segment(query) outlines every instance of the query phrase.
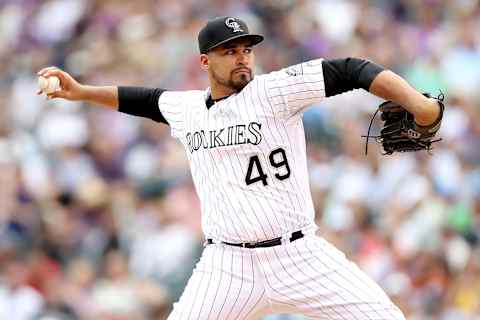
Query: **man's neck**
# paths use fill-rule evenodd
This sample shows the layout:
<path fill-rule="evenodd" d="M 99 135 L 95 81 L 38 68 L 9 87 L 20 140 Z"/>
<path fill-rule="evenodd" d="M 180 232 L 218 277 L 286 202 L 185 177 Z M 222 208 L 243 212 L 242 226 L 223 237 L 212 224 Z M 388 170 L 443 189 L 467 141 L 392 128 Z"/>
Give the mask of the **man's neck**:
<path fill-rule="evenodd" d="M 235 90 L 229 87 L 224 86 L 217 83 L 212 83 L 211 81 L 211 93 L 210 93 L 212 100 L 216 101 L 222 99 L 223 99 L 235 93 Z"/>
<path fill-rule="evenodd" d="M 215 100 L 215 102 L 226 98 L 233 94 L 233 92 L 229 94 L 219 95 L 215 95 L 212 93 L 211 92 L 211 97 L 214 102 Z"/>

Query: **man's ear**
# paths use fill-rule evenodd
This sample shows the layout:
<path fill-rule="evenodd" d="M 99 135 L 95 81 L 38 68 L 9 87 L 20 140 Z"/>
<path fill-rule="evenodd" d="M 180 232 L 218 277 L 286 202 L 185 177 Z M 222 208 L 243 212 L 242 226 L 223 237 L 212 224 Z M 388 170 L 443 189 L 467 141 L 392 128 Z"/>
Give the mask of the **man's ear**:
<path fill-rule="evenodd" d="M 207 54 L 201 54 L 200 56 L 200 60 L 201 68 L 204 70 L 208 70 L 209 68 L 209 58 Z"/>

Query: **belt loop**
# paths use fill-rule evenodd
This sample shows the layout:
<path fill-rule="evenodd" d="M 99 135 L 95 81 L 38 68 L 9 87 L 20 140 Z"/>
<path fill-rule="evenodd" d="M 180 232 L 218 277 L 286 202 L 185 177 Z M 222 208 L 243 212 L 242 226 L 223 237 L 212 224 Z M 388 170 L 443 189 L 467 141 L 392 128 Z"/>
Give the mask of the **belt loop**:
<path fill-rule="evenodd" d="M 293 232 L 291 232 L 281 237 L 281 241 L 282 245 L 287 244 L 288 244 L 292 241 L 289 239 L 291 239 Z"/>

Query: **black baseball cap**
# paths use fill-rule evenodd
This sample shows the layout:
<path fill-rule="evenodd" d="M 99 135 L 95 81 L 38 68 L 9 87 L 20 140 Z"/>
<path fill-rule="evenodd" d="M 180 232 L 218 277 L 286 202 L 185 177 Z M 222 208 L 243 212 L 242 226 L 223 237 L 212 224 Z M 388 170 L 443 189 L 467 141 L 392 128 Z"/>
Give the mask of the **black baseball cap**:
<path fill-rule="evenodd" d="M 201 29 L 198 35 L 198 42 L 200 53 L 204 54 L 210 50 L 231 40 L 242 38 L 246 38 L 250 40 L 252 46 L 261 42 L 265 38 L 261 35 L 249 33 L 249 29 L 245 22 L 237 18 L 226 16 L 214 18 L 208 21 L 206 25 Z"/>

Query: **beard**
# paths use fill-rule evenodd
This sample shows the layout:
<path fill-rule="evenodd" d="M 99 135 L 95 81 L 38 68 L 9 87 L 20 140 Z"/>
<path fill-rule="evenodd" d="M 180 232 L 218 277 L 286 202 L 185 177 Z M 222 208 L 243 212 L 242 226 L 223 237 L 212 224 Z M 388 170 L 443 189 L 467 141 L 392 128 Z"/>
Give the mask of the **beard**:
<path fill-rule="evenodd" d="M 240 69 L 247 69 L 246 67 L 240 67 L 242 68 L 237 68 L 231 71 L 229 79 L 224 79 L 219 76 L 212 69 L 212 76 L 215 81 L 220 84 L 233 90 L 238 93 L 253 79 L 252 71 L 248 68 L 248 74 L 242 73 L 238 75 L 234 73 Z"/>

